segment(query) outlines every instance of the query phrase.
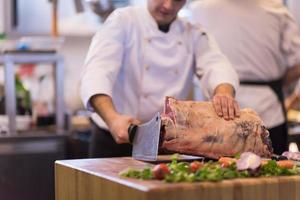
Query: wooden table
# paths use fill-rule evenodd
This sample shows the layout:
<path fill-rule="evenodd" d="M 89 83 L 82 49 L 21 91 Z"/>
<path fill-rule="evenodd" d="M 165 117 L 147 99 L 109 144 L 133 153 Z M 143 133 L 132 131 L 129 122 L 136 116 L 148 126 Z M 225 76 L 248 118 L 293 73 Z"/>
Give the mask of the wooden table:
<path fill-rule="evenodd" d="M 138 168 L 142 168 L 149 164 L 129 158 L 110 158 L 106 159 L 91 159 L 73 160 L 57 161 L 55 164 L 55 178 L 56 200 L 149 200 L 164 200 L 168 199 L 173 200 L 254 200 L 300 200 L 300 176 L 279 177 L 265 178 L 253 178 L 229 180 L 218 182 L 186 183 L 182 183 L 172 184 L 161 181 L 144 181 L 119 177 L 118 173 L 123 170 L 129 167 Z"/>

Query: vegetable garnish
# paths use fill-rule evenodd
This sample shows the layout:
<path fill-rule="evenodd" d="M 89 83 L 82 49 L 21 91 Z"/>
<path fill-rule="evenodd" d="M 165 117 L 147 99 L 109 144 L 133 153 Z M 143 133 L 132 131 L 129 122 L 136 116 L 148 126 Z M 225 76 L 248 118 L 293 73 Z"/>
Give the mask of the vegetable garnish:
<path fill-rule="evenodd" d="M 240 159 L 239 158 L 236 164 L 238 170 L 248 170 L 246 169 L 256 170 L 261 164 L 261 158 L 257 155 L 251 152 L 245 152 L 241 154 Z"/>
<path fill-rule="evenodd" d="M 177 155 L 172 156 L 172 160 L 171 163 L 165 164 L 158 164 L 153 167 L 146 167 L 145 169 L 139 170 L 129 169 L 119 174 L 124 177 L 146 180 L 163 180 L 170 183 L 183 182 L 219 181 L 226 179 L 253 177 L 285 176 L 288 175 L 300 175 L 300 169 L 293 162 L 288 160 L 284 161 L 264 160 L 254 154 L 247 152 L 244 156 L 242 153 L 239 159 L 225 157 L 217 161 L 211 161 L 204 163 L 205 162 L 193 161 L 192 163 L 186 162 L 179 162 Z M 238 169 L 237 164 L 242 162 L 243 167 Z M 223 166 L 225 162 L 227 166 Z"/>
<path fill-rule="evenodd" d="M 170 174 L 170 170 L 168 166 L 166 164 L 163 163 L 155 165 L 153 169 L 152 170 L 152 174 L 154 177 L 155 178 L 159 180 L 161 180 L 165 178 L 166 176 L 166 175 Z"/>
<path fill-rule="evenodd" d="M 222 167 L 228 167 L 237 161 L 237 159 L 229 157 L 221 157 L 218 161 Z"/>

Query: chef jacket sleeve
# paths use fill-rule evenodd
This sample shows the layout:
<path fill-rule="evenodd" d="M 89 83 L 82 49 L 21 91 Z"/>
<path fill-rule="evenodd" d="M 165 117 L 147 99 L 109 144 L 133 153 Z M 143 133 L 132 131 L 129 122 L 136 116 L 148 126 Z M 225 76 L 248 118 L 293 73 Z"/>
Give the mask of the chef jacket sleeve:
<path fill-rule="evenodd" d="M 281 19 L 282 24 L 281 22 L 282 27 L 280 27 L 282 40 L 281 41 L 281 49 L 283 54 L 285 58 L 286 64 L 289 67 L 293 67 L 300 64 L 300 33 L 299 28 L 294 20 L 291 16 L 284 15 Z"/>
<path fill-rule="evenodd" d="M 104 94 L 112 96 L 113 85 L 118 74 L 122 63 L 122 59 L 124 51 L 124 45 L 126 37 L 126 27 L 128 20 L 126 20 L 126 14 L 119 10 L 115 10 L 112 14 L 100 28 L 95 35 L 92 40 L 91 44 L 89 48 L 81 76 L 80 89 L 81 97 L 84 104 L 88 110 L 93 111 L 89 101 L 92 96 L 96 94 Z"/>
<path fill-rule="evenodd" d="M 202 91 L 206 98 L 211 98 L 215 89 L 219 84 L 226 83 L 230 84 L 234 87 L 235 91 L 237 90 L 239 83 L 238 75 L 226 57 L 221 53 L 217 44 L 213 37 L 208 34 L 204 31 L 199 28 L 199 30 L 195 38 L 195 52 L 196 68 L 196 72 L 197 76 L 201 78 L 201 85 Z"/>

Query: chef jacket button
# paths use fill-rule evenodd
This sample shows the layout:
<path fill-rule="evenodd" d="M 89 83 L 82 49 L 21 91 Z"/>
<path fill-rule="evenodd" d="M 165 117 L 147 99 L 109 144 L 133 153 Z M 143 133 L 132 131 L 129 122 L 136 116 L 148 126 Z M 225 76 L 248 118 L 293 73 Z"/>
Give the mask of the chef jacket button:
<path fill-rule="evenodd" d="M 150 68 L 148 65 L 145 65 L 144 67 L 147 72 Z"/>
<path fill-rule="evenodd" d="M 149 96 L 148 94 L 144 94 L 143 96 L 146 100 Z"/>
<path fill-rule="evenodd" d="M 152 40 L 150 38 L 146 38 L 146 41 L 149 43 L 151 43 Z"/>
<path fill-rule="evenodd" d="M 175 69 L 174 71 L 175 75 L 178 75 L 179 73 L 178 69 Z"/>
<path fill-rule="evenodd" d="M 182 45 L 182 42 L 180 41 L 177 42 L 178 45 Z"/>

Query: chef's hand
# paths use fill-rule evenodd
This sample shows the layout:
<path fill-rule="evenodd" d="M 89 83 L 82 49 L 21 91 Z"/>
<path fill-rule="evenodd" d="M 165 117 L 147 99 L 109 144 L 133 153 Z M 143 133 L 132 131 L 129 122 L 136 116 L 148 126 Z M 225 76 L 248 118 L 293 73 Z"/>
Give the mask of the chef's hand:
<path fill-rule="evenodd" d="M 112 98 L 109 96 L 105 94 L 98 94 L 91 97 L 90 102 L 95 111 L 99 114 L 106 123 L 107 124 L 112 136 L 116 142 L 117 143 L 119 144 L 124 143 L 129 143 L 128 130 L 130 124 L 134 124 L 137 125 L 141 123 L 138 120 L 126 115 L 122 115 L 117 112 L 113 104 Z"/>
<path fill-rule="evenodd" d="M 226 120 L 232 120 L 236 117 L 239 117 L 240 115 L 240 110 L 239 106 L 237 102 L 234 98 L 234 88 L 229 84 L 221 84 L 217 86 L 214 92 L 214 95 L 212 100 L 214 108 L 216 112 L 219 117 L 223 117 Z"/>
<path fill-rule="evenodd" d="M 113 138 L 117 144 L 128 143 L 129 143 L 128 130 L 130 124 L 134 124 L 136 125 L 140 124 L 140 121 L 129 116 L 125 115 L 116 114 L 113 118 L 112 117 L 108 123 L 108 126 Z"/>

